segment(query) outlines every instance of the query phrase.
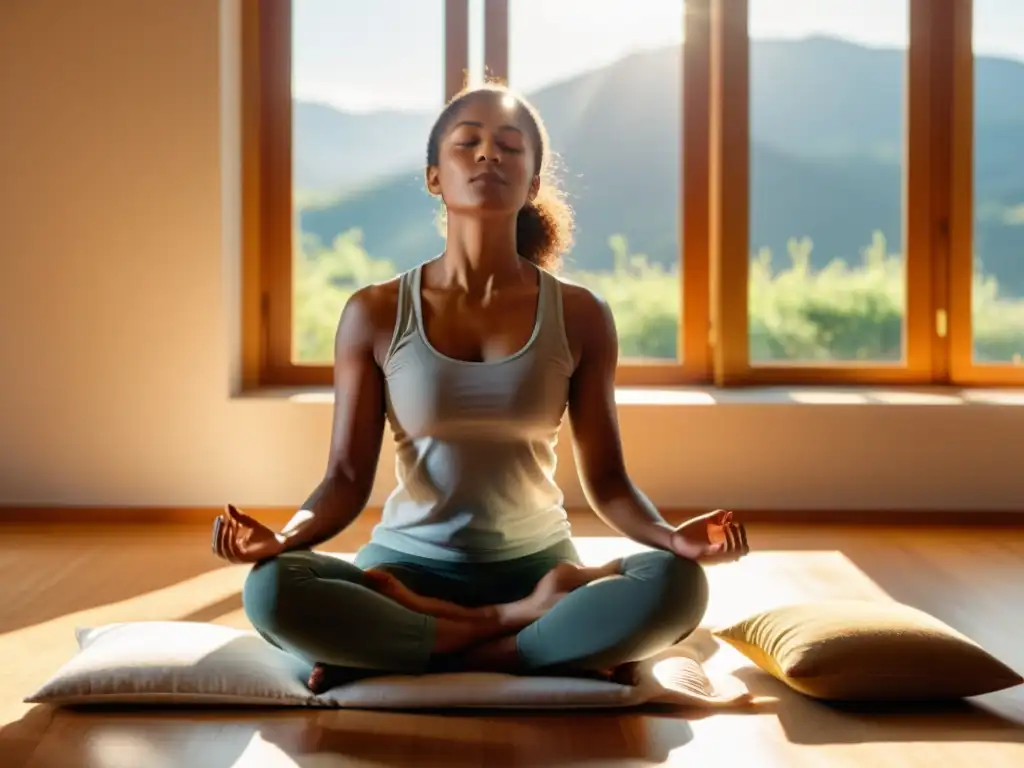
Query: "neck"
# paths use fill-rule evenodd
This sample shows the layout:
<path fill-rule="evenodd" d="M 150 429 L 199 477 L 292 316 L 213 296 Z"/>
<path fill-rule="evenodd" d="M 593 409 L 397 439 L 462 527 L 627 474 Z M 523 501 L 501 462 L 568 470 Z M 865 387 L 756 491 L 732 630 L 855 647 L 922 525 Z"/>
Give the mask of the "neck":
<path fill-rule="evenodd" d="M 485 219 L 451 217 L 447 223 L 446 247 L 441 260 L 443 281 L 449 285 L 457 285 L 465 290 L 470 291 L 488 286 L 493 287 L 522 279 L 523 265 L 516 248 L 516 218 L 504 219 L 489 218 Z"/>

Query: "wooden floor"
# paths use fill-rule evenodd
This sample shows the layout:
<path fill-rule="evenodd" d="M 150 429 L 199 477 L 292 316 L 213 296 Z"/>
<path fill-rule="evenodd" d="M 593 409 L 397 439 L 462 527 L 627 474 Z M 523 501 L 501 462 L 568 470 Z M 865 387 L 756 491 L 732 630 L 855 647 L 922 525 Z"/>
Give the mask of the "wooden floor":
<path fill-rule="evenodd" d="M 803 766 L 986 766 L 1024 766 L 1024 687 L 933 711 L 843 712 L 792 694 L 724 646 L 708 661 L 709 671 L 734 673 L 766 700 L 748 713 L 649 712 L 451 715 L 358 712 L 248 711 L 73 712 L 23 704 L 20 699 L 43 682 L 75 650 L 73 628 L 119 620 L 188 619 L 245 627 L 239 592 L 246 569 L 226 566 L 207 553 L 208 528 L 149 526 L 55 527 L 0 525 L 0 764 L 6 768 L 179 768 L 378 766 L 738 765 L 795 768 Z M 709 568 L 713 590 L 707 625 L 724 623 L 770 605 L 817 597 L 893 598 L 927 610 L 970 636 L 1018 670 L 1024 669 L 1024 529 L 793 527 L 763 525 L 751 528 L 751 544 L 757 551 L 741 563 Z M 632 548 L 589 519 L 575 521 L 580 550 L 588 560 L 603 561 Z M 353 551 L 368 532 L 365 525 L 336 541 L 334 551 Z"/>

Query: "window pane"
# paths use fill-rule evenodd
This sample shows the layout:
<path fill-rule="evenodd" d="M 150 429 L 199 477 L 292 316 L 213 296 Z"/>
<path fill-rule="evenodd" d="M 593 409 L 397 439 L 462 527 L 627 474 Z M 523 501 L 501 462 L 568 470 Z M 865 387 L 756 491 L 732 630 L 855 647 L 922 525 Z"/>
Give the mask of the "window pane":
<path fill-rule="evenodd" d="M 293 0 L 293 165 L 296 235 L 294 254 L 294 356 L 297 363 L 328 364 L 333 358 L 333 336 L 343 303 L 358 287 L 389 278 L 439 253 L 444 245 L 435 225 L 437 205 L 424 190 L 423 165 L 428 131 L 444 100 L 443 0 Z"/>
<path fill-rule="evenodd" d="M 620 339 L 620 358 L 676 360 L 681 309 L 680 272 L 681 66 L 684 0 L 509 0 L 509 83 L 532 100 L 545 120 L 558 161 L 558 176 L 576 213 L 576 240 L 562 270 L 567 277 L 590 287 L 608 301 L 614 313 Z"/>
<path fill-rule="evenodd" d="M 902 213 L 905 77 L 909 25 L 907 0 L 750 0 L 751 72 L 751 189 L 749 318 L 751 363 L 821 364 L 856 361 L 893 363 L 902 361 L 905 300 Z"/>
<path fill-rule="evenodd" d="M 973 48 L 974 57 L 974 275 L 972 295 L 972 319 L 975 362 L 981 364 L 1021 363 L 1024 355 L 1024 46 L 1020 33 L 1024 23 L 1024 6 L 1004 0 L 974 0 Z"/>

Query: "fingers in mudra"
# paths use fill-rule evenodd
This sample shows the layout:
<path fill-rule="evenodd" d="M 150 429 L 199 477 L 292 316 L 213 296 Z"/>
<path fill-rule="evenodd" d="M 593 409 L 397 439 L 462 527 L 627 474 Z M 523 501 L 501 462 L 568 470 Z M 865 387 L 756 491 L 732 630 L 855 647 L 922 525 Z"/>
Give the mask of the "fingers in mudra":
<path fill-rule="evenodd" d="M 745 526 L 738 523 L 727 522 L 714 531 L 715 542 L 710 549 L 709 556 L 717 561 L 737 559 L 750 553 Z"/>
<path fill-rule="evenodd" d="M 249 563 L 269 553 L 272 548 L 269 540 L 275 538 L 272 532 L 253 518 L 241 512 L 229 503 L 223 513 L 215 519 L 213 527 L 212 547 L 215 555 L 233 564 Z M 260 542 L 254 541 L 258 537 Z"/>
<path fill-rule="evenodd" d="M 232 519 L 225 517 L 221 517 L 214 523 L 217 529 L 215 554 L 232 564 L 239 564 L 243 562 L 239 550 L 239 535 L 238 524 Z"/>
<path fill-rule="evenodd" d="M 233 524 L 231 520 L 222 514 L 215 519 L 213 527 L 213 533 L 212 550 L 215 555 L 229 562 L 234 562 L 235 558 L 231 544 L 233 536 Z"/>
<path fill-rule="evenodd" d="M 234 521 L 243 525 L 255 528 L 263 525 L 253 518 L 245 514 L 232 504 L 226 504 L 226 513 L 228 517 Z"/>
<path fill-rule="evenodd" d="M 733 522 L 733 512 L 720 509 L 692 519 L 677 528 L 672 542 L 677 555 L 701 561 L 721 561 L 737 559 L 749 553 L 746 530 L 743 524 Z"/>
<path fill-rule="evenodd" d="M 725 543 L 724 551 L 731 553 L 737 553 L 741 555 L 749 554 L 750 550 L 745 527 L 741 524 L 731 523 L 724 527 Z"/>

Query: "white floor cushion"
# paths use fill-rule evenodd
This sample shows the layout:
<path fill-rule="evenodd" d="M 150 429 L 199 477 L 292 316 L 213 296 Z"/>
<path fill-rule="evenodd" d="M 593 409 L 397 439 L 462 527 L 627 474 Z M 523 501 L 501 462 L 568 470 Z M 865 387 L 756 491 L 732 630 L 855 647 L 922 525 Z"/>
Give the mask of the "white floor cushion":
<path fill-rule="evenodd" d="M 728 706 L 746 702 L 750 696 L 741 682 L 730 676 L 711 682 L 705 673 L 697 649 L 685 642 L 641 664 L 636 685 L 567 677 L 527 677 L 490 673 L 459 673 L 376 677 L 346 684 L 314 697 L 305 686 L 310 666 L 269 644 L 255 633 L 207 623 L 150 621 L 114 624 L 77 630 L 79 652 L 60 668 L 27 702 L 60 705 L 116 704 L 197 705 L 232 705 L 286 707 L 328 707 L 377 709 L 456 708 L 570 708 L 634 706 L 651 702 L 700 707 Z"/>

